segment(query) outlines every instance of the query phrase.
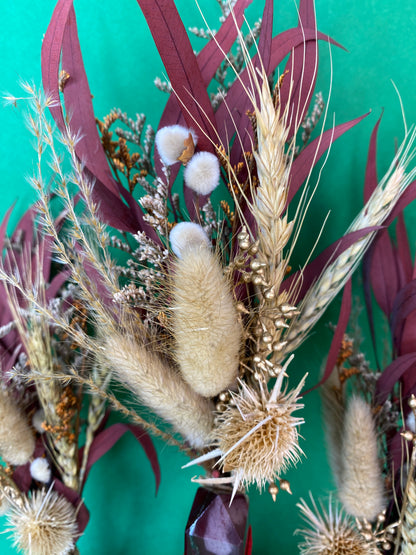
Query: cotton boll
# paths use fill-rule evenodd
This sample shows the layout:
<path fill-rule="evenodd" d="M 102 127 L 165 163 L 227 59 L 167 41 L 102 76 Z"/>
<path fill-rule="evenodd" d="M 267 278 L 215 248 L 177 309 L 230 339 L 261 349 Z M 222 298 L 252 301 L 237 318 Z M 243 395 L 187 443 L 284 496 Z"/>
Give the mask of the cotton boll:
<path fill-rule="evenodd" d="M 38 457 L 33 460 L 30 466 L 30 471 L 32 478 L 40 482 L 45 483 L 50 482 L 51 478 L 51 469 L 48 461 L 46 458 Z"/>
<path fill-rule="evenodd" d="M 155 138 L 156 146 L 160 156 L 165 165 L 169 166 L 178 162 L 178 159 L 186 148 L 185 142 L 191 133 L 191 137 L 195 146 L 197 142 L 197 137 L 193 131 L 181 125 L 173 125 L 169 126 L 163 127 L 157 131 Z"/>
<path fill-rule="evenodd" d="M 38 409 L 33 415 L 32 420 L 32 424 L 36 431 L 41 434 L 45 433 L 45 429 L 43 428 L 43 424 L 45 421 L 45 417 L 44 410 L 42 409 Z"/>
<path fill-rule="evenodd" d="M 174 226 L 170 233 L 169 237 L 172 251 L 175 253 L 178 258 L 182 258 L 183 254 L 190 249 L 205 247 L 210 248 L 210 242 L 208 237 L 200 225 L 190 222 L 181 222 Z"/>
<path fill-rule="evenodd" d="M 220 167 L 218 158 L 213 153 L 202 151 L 204 152 L 199 152 L 193 156 L 187 165 L 184 172 L 184 178 L 186 185 L 200 195 L 208 195 L 218 186 L 220 177 Z"/>

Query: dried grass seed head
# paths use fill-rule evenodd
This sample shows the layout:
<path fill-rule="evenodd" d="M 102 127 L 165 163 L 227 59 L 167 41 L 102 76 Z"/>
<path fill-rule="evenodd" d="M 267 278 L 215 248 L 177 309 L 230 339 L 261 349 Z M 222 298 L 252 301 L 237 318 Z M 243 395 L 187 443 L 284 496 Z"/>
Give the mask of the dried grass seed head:
<path fill-rule="evenodd" d="M 186 166 L 184 172 L 184 179 L 187 186 L 198 194 L 203 195 L 209 195 L 218 186 L 220 178 L 220 165 L 217 156 L 207 151 L 202 151 L 195 154 L 190 160 Z"/>
<path fill-rule="evenodd" d="M 276 381 L 275 387 L 270 394 L 262 395 L 246 384 L 240 381 L 239 393 L 233 395 L 234 405 L 230 404 L 224 412 L 219 414 L 218 418 L 219 422 L 216 431 L 217 442 L 222 454 L 221 460 L 225 471 L 233 471 L 236 475 L 236 481 L 242 483 L 245 487 L 255 483 L 260 490 L 268 483 L 272 482 L 292 464 L 296 464 L 300 458 L 302 451 L 299 445 L 298 426 L 304 422 L 302 418 L 293 416 L 293 412 L 304 407 L 299 402 L 299 395 L 304 383 L 304 378 L 295 389 L 288 392 L 281 389 L 283 374 Z"/>
<path fill-rule="evenodd" d="M 302 517 L 306 521 L 308 528 L 296 531 L 296 534 L 303 535 L 304 541 L 299 544 L 300 554 L 305 555 L 375 555 L 377 552 L 373 542 L 367 542 L 354 528 L 350 520 L 342 511 L 338 506 L 333 507 L 330 501 L 328 512 L 321 506 L 319 510 L 312 497 L 312 509 L 302 498 L 297 505 L 301 512 Z"/>
<path fill-rule="evenodd" d="M 211 245 L 208 236 L 200 225 L 192 222 L 181 222 L 173 227 L 169 235 L 171 249 L 178 258 L 182 258 L 182 256 L 185 251 L 203 247 L 210 248 Z"/>
<path fill-rule="evenodd" d="M 14 540 L 14 546 L 26 554 L 35 555 L 67 555 L 73 551 L 78 534 L 78 529 L 76 519 L 76 510 L 67 499 L 50 488 L 48 491 L 44 490 L 34 491 L 30 497 L 25 497 L 22 504 L 14 504 L 8 518 L 10 526 L 8 530 Z"/>
<path fill-rule="evenodd" d="M 195 146 L 197 143 L 197 137 L 193 130 L 192 130 L 180 125 L 169 126 L 163 127 L 157 131 L 155 138 L 155 143 L 160 156 L 165 165 L 168 166 L 172 165 L 178 162 L 180 157 L 186 148 L 185 140 L 186 142 L 189 138 L 190 135 Z"/>
<path fill-rule="evenodd" d="M 242 336 L 242 330 L 230 285 L 224 274 L 219 258 L 210 250 L 203 245 L 183 250 L 173 269 L 171 289 L 172 300 L 172 332 L 175 342 L 174 355 L 183 377 L 193 390 L 205 397 L 213 397 L 232 384 L 237 377 Z"/>
<path fill-rule="evenodd" d="M 384 481 L 378 457 L 377 435 L 371 408 L 369 404 L 359 396 L 355 395 L 349 400 L 344 419 L 344 428 L 342 448 L 343 468 L 342 480 L 339 485 L 339 497 L 347 512 L 352 516 L 373 521 L 385 509 Z"/>

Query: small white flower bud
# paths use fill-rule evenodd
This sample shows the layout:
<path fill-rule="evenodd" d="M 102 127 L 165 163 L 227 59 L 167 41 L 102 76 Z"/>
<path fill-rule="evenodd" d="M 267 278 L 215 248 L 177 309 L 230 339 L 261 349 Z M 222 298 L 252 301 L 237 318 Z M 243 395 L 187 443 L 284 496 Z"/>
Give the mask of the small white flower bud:
<path fill-rule="evenodd" d="M 186 148 L 185 142 L 191 133 L 194 146 L 197 142 L 197 137 L 193 131 L 181 125 L 173 125 L 169 126 L 163 127 L 157 131 L 155 138 L 156 146 L 160 156 L 165 165 L 169 166 L 178 162 L 178 159 Z"/>
<path fill-rule="evenodd" d="M 211 245 L 208 237 L 200 225 L 192 222 L 181 222 L 174 226 L 170 233 L 169 237 L 172 251 L 175 253 L 178 258 L 182 258 L 183 253 L 189 250 L 202 247 L 210 248 Z"/>
<path fill-rule="evenodd" d="M 220 178 L 220 167 L 218 158 L 210 152 L 203 151 L 197 153 L 191 158 L 184 171 L 184 178 L 186 185 L 200 195 L 208 195 L 218 186 Z"/>
<path fill-rule="evenodd" d="M 51 478 L 51 469 L 48 461 L 46 458 L 38 457 L 33 460 L 30 466 L 30 471 L 32 478 L 40 482 L 45 483 L 50 482 Z"/>
<path fill-rule="evenodd" d="M 408 429 L 414 433 L 416 432 L 415 420 L 415 416 L 413 412 L 411 410 L 406 419 L 406 425 L 407 429 Z"/>

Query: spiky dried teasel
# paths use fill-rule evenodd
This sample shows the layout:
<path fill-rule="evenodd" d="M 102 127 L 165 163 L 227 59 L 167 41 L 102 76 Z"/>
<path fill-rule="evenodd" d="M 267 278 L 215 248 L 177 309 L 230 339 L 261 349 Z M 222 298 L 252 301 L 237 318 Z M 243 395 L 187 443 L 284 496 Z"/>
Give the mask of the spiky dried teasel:
<path fill-rule="evenodd" d="M 27 555 L 69 555 L 74 548 L 78 535 L 78 528 L 76 518 L 76 511 L 73 505 L 64 497 L 50 487 L 47 491 L 43 490 L 32 492 L 31 496 L 22 496 L 19 502 L 12 503 L 11 510 L 8 514 L 9 527 L 7 531 L 14 540 L 14 546 Z"/>
<path fill-rule="evenodd" d="M 302 499 L 297 505 L 301 512 L 302 517 L 306 521 L 308 528 L 295 531 L 296 534 L 303 535 L 304 541 L 299 544 L 300 553 L 304 555 L 375 555 L 380 553 L 377 548 L 376 542 L 371 540 L 367 541 L 354 526 L 350 518 L 336 505 L 334 508 L 330 500 L 329 504 L 328 511 L 321 505 L 319 510 L 315 501 L 311 496 L 312 508 Z"/>
<path fill-rule="evenodd" d="M 174 355 L 183 377 L 193 390 L 206 397 L 213 397 L 231 385 L 236 380 L 239 364 L 239 356 L 242 340 L 242 329 L 231 291 L 231 285 L 225 277 L 220 262 L 209 246 L 209 242 L 201 228 L 195 224 L 182 223 L 182 227 L 186 230 L 191 227 L 190 232 L 180 234 L 173 229 L 171 233 L 174 248 L 180 255 L 173 267 L 170 286 L 172 297 L 172 332 L 175 344 Z"/>
<path fill-rule="evenodd" d="M 296 464 L 303 453 L 299 445 L 299 434 L 297 428 L 304 422 L 303 418 L 293 416 L 293 412 L 304 407 L 299 401 L 299 395 L 304 383 L 306 375 L 296 388 L 288 391 L 287 385 L 282 390 L 283 380 L 286 376 L 286 370 L 293 357 L 288 358 L 270 393 L 265 385 L 260 382 L 258 387 L 251 386 L 240 379 L 238 393 L 231 393 L 232 398 L 223 411 L 218 413 L 214 434 L 216 449 L 192 461 L 184 466 L 190 466 L 213 458 L 220 457 L 217 463 L 224 472 L 230 472 L 232 476 L 219 479 L 233 483 L 233 497 L 241 486 L 246 487 L 255 483 L 261 492 L 267 482 L 272 483 L 292 464 Z M 216 479 L 199 479 L 200 483 L 215 484 Z"/>
<path fill-rule="evenodd" d="M 0 455 L 3 460 L 12 465 L 24 465 L 29 461 L 33 454 L 35 447 L 35 437 L 25 415 L 14 399 L 0 386 Z"/>
<path fill-rule="evenodd" d="M 349 399 L 344 418 L 344 427 L 342 445 L 342 472 L 338 491 L 340 500 L 349 514 L 357 518 L 374 521 L 383 510 L 386 504 L 384 486 L 384 480 L 378 456 L 377 435 L 373 416 L 370 405 L 359 396 L 355 395 Z"/>

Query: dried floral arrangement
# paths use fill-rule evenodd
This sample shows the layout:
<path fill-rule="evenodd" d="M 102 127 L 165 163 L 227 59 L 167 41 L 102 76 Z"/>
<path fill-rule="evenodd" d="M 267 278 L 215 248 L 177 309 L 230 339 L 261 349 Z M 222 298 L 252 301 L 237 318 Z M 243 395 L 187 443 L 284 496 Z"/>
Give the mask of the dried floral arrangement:
<path fill-rule="evenodd" d="M 300 1 L 298 26 L 273 37 L 273 1 L 266 0 L 262 20 L 244 35 L 241 30 L 249 0 L 221 3 L 221 26 L 215 36 L 208 30 L 192 30 L 208 42 L 196 55 L 173 0 L 139 1 L 170 81 L 155 84 L 169 95 L 156 132 L 141 114 L 133 120 L 116 108 L 102 121 L 96 120 L 80 48 L 72 0 L 58 0 L 42 48 L 43 92 L 25 83 L 25 99 L 10 97 L 11 102 L 29 101 L 28 120 L 39 158 L 31 182 L 38 194 L 37 206 L 27 212 L 9 238 L 5 233 L 10 212 L 0 227 L 2 251 L 0 340 L 2 359 L 0 454 L 5 464 L 0 469 L 1 500 L 15 547 L 22 552 L 36 554 L 77 553 L 76 543 L 88 523 L 88 511 L 81 498 L 90 467 L 128 430 L 135 435 L 149 458 L 158 485 L 161 471 L 149 433 L 184 451 L 206 474 L 192 479 L 200 484 L 185 535 L 185 553 L 251 553 L 251 531 L 247 531 L 247 489 L 252 485 L 276 498 L 280 489 L 292 492 L 284 472 L 299 461 L 303 452 L 299 443 L 305 376 L 296 369 L 296 353 L 332 301 L 346 285 L 340 316 L 322 380 L 331 459 L 341 501 L 349 516 L 336 507 L 320 515 L 316 503 L 299 505 L 314 530 L 303 532 L 302 553 L 383 553 L 392 547 L 411 553 L 414 500 L 414 399 L 411 303 L 413 269 L 401 211 L 415 197 L 413 159 L 415 132 L 408 129 L 386 174 L 379 181 L 375 169 L 376 127 L 371 138 L 363 208 L 340 239 L 317 256 L 313 251 L 298 270 L 290 265 L 317 182 L 310 175 L 334 141 L 366 116 L 329 128 L 322 94 L 314 94 L 318 65 L 318 40 L 340 46 L 317 30 L 312 0 Z M 345 335 L 351 301 L 350 277 L 365 256 L 368 309 L 371 316 L 370 285 L 390 321 L 394 342 L 393 363 L 375 373 Z M 396 248 L 384 228 L 398 215 Z M 144 410 L 136 410 L 126 398 L 113 392 L 121 385 Z M 206 518 L 216 523 L 217 538 L 203 532 Z M 110 411 L 122 414 L 127 422 L 108 423 Z M 347 385 L 353 384 L 359 394 L 347 396 Z M 407 447 L 409 466 L 401 458 Z"/>

